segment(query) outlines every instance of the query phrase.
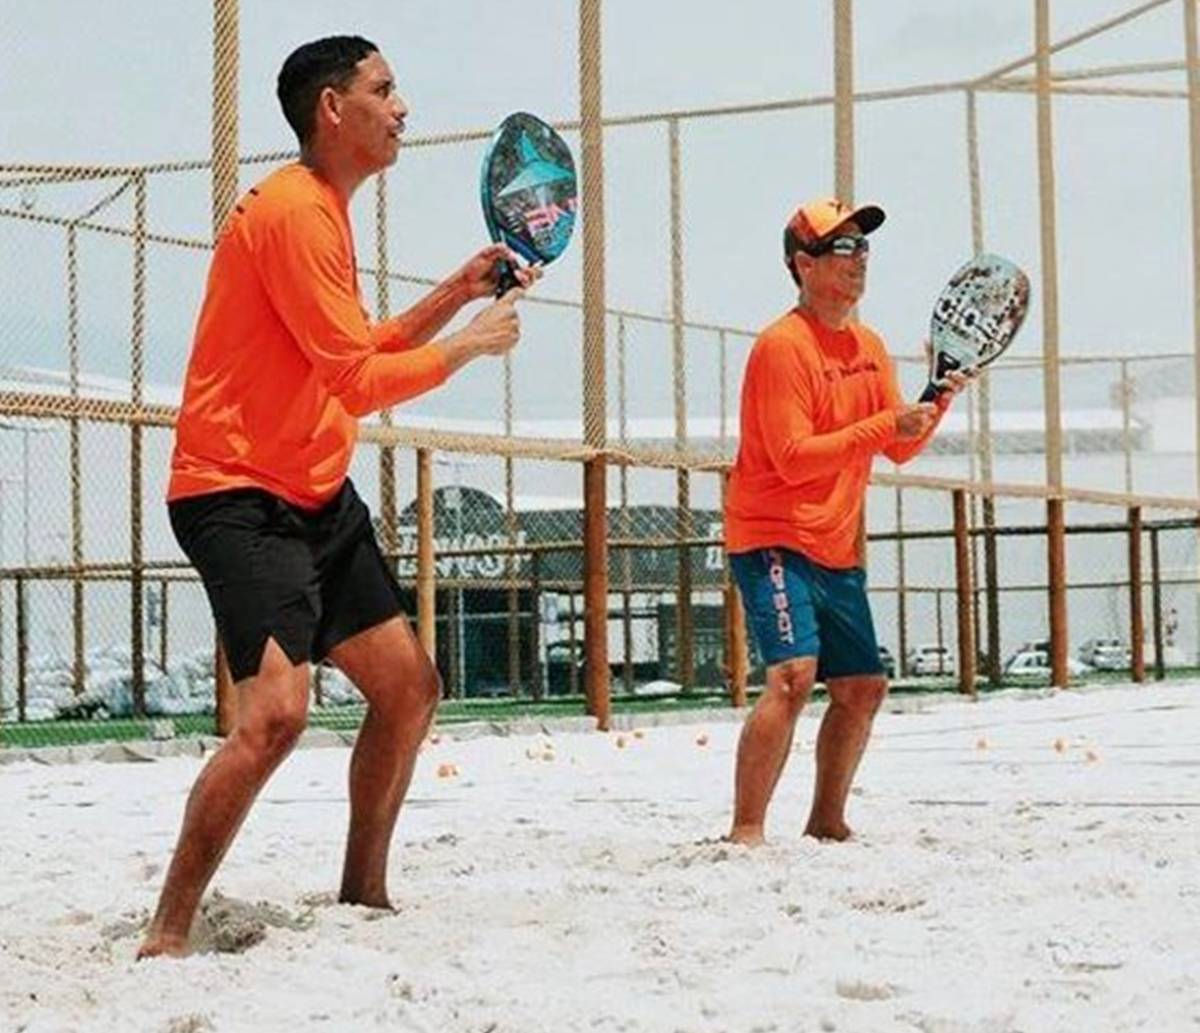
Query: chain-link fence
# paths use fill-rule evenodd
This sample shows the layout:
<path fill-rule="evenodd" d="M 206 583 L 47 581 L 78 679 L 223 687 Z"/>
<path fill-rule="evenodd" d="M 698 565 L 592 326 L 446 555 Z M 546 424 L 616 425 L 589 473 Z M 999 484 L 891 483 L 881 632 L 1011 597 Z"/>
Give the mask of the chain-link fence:
<path fill-rule="evenodd" d="M 471 367 L 441 390 L 367 423 L 352 471 L 443 675 L 449 715 L 513 699 L 578 708 L 587 677 L 586 613 L 606 604 L 604 666 L 618 695 L 729 692 L 740 670 L 721 548 L 721 471 L 736 451 L 740 376 L 757 329 L 789 301 L 778 259 L 778 226 L 801 194 L 820 193 L 833 166 L 839 189 L 854 188 L 846 111 L 858 118 L 860 177 L 890 208 L 865 315 L 891 330 L 907 394 L 924 380 L 918 340 L 936 285 L 964 252 L 991 246 L 1021 256 L 1041 288 L 1020 346 L 948 418 L 905 489 L 882 475 L 868 497 L 869 567 L 880 635 L 901 680 L 957 667 L 958 594 L 949 482 L 968 482 L 973 629 L 984 674 L 1025 652 L 1032 671 L 1051 632 L 1045 502 L 1001 490 L 989 504 L 983 483 L 1192 497 L 1196 480 L 1194 354 L 1178 335 L 1147 330 L 1148 309 L 1180 328 L 1190 310 L 1185 282 L 1164 289 L 1161 268 L 1184 269 L 1185 138 L 1164 108 L 1199 102 L 1185 89 L 1177 2 L 1152 0 L 1093 24 L 1062 23 L 1042 55 L 1080 47 L 1100 64 L 1027 77 L 1035 57 L 957 72 L 946 82 L 859 89 L 843 76 L 835 89 L 738 104 L 628 103 L 614 116 L 581 66 L 599 68 L 598 0 L 579 0 L 579 26 L 563 22 L 563 4 L 543 2 L 525 21 L 565 35 L 524 95 L 501 93 L 497 103 L 520 108 L 533 95 L 571 98 L 556 120 L 583 161 L 584 182 L 604 186 L 600 244 L 570 250 L 525 307 L 523 344 L 509 362 Z M 236 194 L 292 154 L 260 125 L 282 126 L 260 81 L 289 45 L 262 23 L 260 4 L 242 3 L 243 90 L 238 85 L 238 4 L 216 0 L 214 22 L 180 11 L 172 39 L 194 50 L 215 31 L 213 77 L 191 82 L 195 108 L 213 111 L 212 160 L 149 161 L 137 139 L 166 139 L 152 109 L 125 151 L 80 154 L 27 119 L 0 164 L 0 712 L 6 743 L 212 730 L 214 634 L 204 594 L 172 539 L 163 505 L 174 411 L 211 245 L 213 222 Z M 432 107 L 446 126 L 477 120 L 475 129 L 411 133 L 399 164 L 360 192 L 352 212 L 366 306 L 381 317 L 404 309 L 480 237 L 473 204 L 478 162 L 494 114 L 462 96 L 461 109 Z M 1195 534 L 1157 521 L 1189 511 L 1146 502 L 1146 655 L 1172 672 L 1197 658 Z M 1066 637 L 1080 648 L 1132 651 L 1127 540 L 1117 527 L 1067 534 Z M 1089 173 L 1150 133 L 1164 159 L 1145 170 L 1144 194 L 1181 200 L 1128 210 L 1126 186 Z M 24 76 L 74 30 L 63 19 L 5 43 L 7 75 Z M 1149 240 L 1181 260 L 1125 264 L 1119 292 L 1090 231 L 1100 224 L 1106 239 Z M 314 673 L 315 719 L 353 725 L 359 698 L 335 670 Z M 605 10 L 606 68 L 618 70 L 645 34 L 617 5 Z M 836 0 L 821 12 L 788 10 L 804 39 L 850 23 L 851 3 Z M 1122 523 L 1133 500 L 1091 504 L 1068 502 L 1068 527 Z M 422 569 L 418 448 L 430 463 L 432 568 Z M 1033 132 L 1034 97 L 1056 98 L 1058 145 Z M 584 551 L 584 512 L 606 512 L 607 556 Z M 1131 52 L 1087 50 L 1130 25 L 1146 30 Z M 607 461 L 599 502 L 586 496 L 580 461 Z M 1060 260 L 1045 234 L 1061 220 L 1068 278 L 1053 284 Z M 508 22 L 487 29 L 491 54 L 527 29 Z M 853 23 L 868 49 L 891 14 Z M 937 123 L 943 145 L 917 155 L 909 144 Z M 605 568 L 605 596 L 588 595 L 589 563 Z M 1042 173 L 1060 154 L 1059 210 Z M 824 58 L 845 69 L 849 54 L 826 44 Z M 806 141 L 799 169 L 789 142 Z M 1069 344 L 1060 355 L 1059 306 Z"/>

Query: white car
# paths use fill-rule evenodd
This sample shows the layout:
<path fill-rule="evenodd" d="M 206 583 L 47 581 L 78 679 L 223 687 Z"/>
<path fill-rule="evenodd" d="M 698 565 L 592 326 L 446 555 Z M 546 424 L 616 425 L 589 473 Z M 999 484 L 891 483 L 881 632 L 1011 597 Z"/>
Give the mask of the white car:
<path fill-rule="evenodd" d="M 931 644 L 915 646 L 907 655 L 906 666 L 908 673 L 915 676 L 944 675 L 952 675 L 955 670 L 954 659 L 948 647 Z"/>
<path fill-rule="evenodd" d="M 1130 648 L 1116 638 L 1093 638 L 1085 641 L 1078 651 L 1079 660 L 1093 668 L 1101 670 L 1128 670 L 1132 661 Z"/>
<path fill-rule="evenodd" d="M 1048 653 L 1042 650 L 1021 650 L 1009 659 L 1004 668 L 1004 674 L 1019 676 L 1037 676 L 1050 677 L 1051 669 Z M 1073 657 L 1067 656 L 1067 670 L 1069 676 L 1078 677 L 1089 673 L 1093 668 Z"/>

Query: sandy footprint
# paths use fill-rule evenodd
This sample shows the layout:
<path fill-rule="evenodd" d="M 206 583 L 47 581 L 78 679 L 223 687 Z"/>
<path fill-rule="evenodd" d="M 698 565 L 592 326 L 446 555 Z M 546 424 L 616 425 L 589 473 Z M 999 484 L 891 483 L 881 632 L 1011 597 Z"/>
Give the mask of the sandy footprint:
<path fill-rule="evenodd" d="M 285 929 L 293 931 L 302 931 L 312 926 L 314 917 L 311 911 L 293 914 L 278 906 L 264 902 L 250 903 L 225 896 L 217 891 L 202 904 L 192 930 L 191 941 L 195 953 L 241 953 L 263 941 L 269 929 Z"/>

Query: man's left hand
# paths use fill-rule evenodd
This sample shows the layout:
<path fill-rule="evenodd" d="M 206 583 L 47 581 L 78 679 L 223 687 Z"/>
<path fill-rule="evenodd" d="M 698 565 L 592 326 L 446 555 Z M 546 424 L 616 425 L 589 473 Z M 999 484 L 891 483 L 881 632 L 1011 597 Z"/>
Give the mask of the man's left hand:
<path fill-rule="evenodd" d="M 981 370 L 976 369 L 967 372 L 957 371 L 950 371 L 945 374 L 941 385 L 943 393 L 948 394 L 952 399 L 960 393 L 980 376 Z M 927 361 L 932 365 L 932 342 L 926 338 L 923 343 Z"/>
<path fill-rule="evenodd" d="M 956 396 L 979 377 L 980 371 L 974 370 L 969 372 L 955 371 L 949 371 L 945 375 L 942 387 L 945 393 Z"/>
<path fill-rule="evenodd" d="M 542 276 L 542 269 L 538 266 L 521 265 L 519 257 L 503 244 L 494 244 L 484 248 L 467 260 L 456 275 L 468 301 L 493 296 L 498 284 L 498 262 L 509 261 L 521 288 L 529 288 Z"/>

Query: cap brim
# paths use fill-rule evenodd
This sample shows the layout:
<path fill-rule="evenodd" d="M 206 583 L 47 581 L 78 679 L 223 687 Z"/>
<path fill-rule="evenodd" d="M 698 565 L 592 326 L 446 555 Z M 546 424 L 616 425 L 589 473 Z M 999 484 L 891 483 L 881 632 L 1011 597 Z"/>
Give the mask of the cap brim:
<path fill-rule="evenodd" d="M 877 205 L 870 204 L 859 207 L 832 231 L 826 237 L 830 235 L 847 222 L 854 221 L 864 235 L 870 234 L 886 221 L 886 214 L 882 208 Z"/>

